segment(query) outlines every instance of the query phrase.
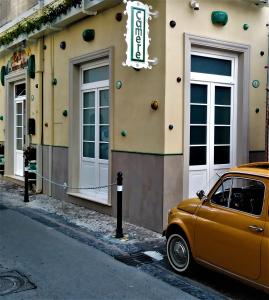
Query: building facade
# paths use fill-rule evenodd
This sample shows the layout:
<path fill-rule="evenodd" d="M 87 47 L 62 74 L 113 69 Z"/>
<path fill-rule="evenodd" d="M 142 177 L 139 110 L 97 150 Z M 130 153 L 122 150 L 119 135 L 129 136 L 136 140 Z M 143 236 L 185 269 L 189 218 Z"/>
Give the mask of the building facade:
<path fill-rule="evenodd" d="M 126 26 L 125 3 L 117 0 L 92 1 L 59 0 L 55 1 L 19 1 L 21 10 L 9 20 L 5 14 L 0 21 L 0 61 L 1 71 L 0 102 L 0 140 L 4 150 L 5 177 L 23 183 L 23 149 L 29 145 L 33 146 L 37 172 L 36 190 L 66 201 L 70 201 L 112 215 L 116 214 L 116 186 L 99 189 L 84 189 L 88 187 L 105 186 L 115 182 L 117 172 L 122 171 L 124 176 L 123 213 L 125 220 L 161 232 L 166 224 L 168 210 L 184 197 L 193 197 L 198 189 L 208 190 L 219 174 L 232 166 L 250 161 L 265 160 L 266 101 L 268 45 L 267 35 L 268 9 L 265 5 L 257 5 L 256 0 L 201 0 L 194 3 L 188 0 L 161 0 L 143 1 L 159 13 L 149 21 L 149 55 L 157 60 L 151 69 L 136 69 L 122 64 L 126 59 Z"/>

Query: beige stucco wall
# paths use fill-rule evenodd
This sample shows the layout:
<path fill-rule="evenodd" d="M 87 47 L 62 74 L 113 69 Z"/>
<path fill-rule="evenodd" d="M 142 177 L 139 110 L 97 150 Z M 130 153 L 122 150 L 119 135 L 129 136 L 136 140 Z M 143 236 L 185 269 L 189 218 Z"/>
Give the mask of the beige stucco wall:
<path fill-rule="evenodd" d="M 44 55 L 44 77 L 43 81 L 44 99 L 43 141 L 44 145 L 68 146 L 68 117 L 64 117 L 62 113 L 66 108 L 68 111 L 69 93 L 69 61 L 73 58 L 103 49 L 114 47 L 113 66 L 113 77 L 111 82 L 112 88 L 117 80 L 121 80 L 124 84 L 120 90 L 114 89 L 111 105 L 114 117 L 111 149 L 144 152 L 163 153 L 164 137 L 163 125 L 164 111 L 165 41 L 165 1 L 148 1 L 154 8 L 160 12 L 160 17 L 150 21 L 150 34 L 152 42 L 149 48 L 150 58 L 157 57 L 160 63 L 151 70 L 136 71 L 132 68 L 123 67 L 122 63 L 125 59 L 126 45 L 124 37 L 126 30 L 126 15 L 120 23 L 114 19 L 117 12 L 123 13 L 126 8 L 123 4 L 103 12 L 93 17 L 88 17 L 58 32 L 49 35 L 44 38 L 45 51 L 43 50 L 42 39 L 30 45 L 32 53 L 36 55 L 36 78 L 30 80 L 29 100 L 30 104 L 30 116 L 36 119 L 37 134 L 32 137 L 32 142 L 38 145 L 41 141 L 41 87 L 42 55 Z M 95 29 L 95 39 L 91 42 L 85 42 L 82 38 L 82 31 L 88 28 Z M 155 112 L 150 107 L 151 101 L 158 99 L 161 107 Z M 12 51 L 0 59 L 0 65 L 5 65 L 12 54 Z M 0 121 L 0 140 L 4 140 L 3 132 L 4 122 Z M 62 50 L 59 46 L 61 41 L 66 41 L 66 49 Z M 0 97 L 4 100 L 4 88 L 0 86 Z M 120 133 L 123 129 L 127 131 L 127 137 L 123 138 Z M 5 111 L 3 100 L 0 104 L 0 113 Z M 52 78 L 57 78 L 57 86 L 52 85 Z M 72 99 L 76 101 L 79 106 L 79 99 Z"/>
<path fill-rule="evenodd" d="M 165 1 L 148 1 L 160 12 L 161 18 L 150 20 L 150 35 L 152 39 L 149 51 L 151 57 L 158 57 L 160 63 L 151 70 L 142 70 L 138 72 L 131 68 L 123 67 L 122 63 L 125 59 L 126 45 L 124 37 L 126 22 L 126 15 L 120 23 L 115 20 L 115 13 L 124 11 L 124 5 L 121 5 L 92 17 L 88 17 L 64 30 L 45 38 L 45 44 L 47 48 L 44 52 L 45 62 L 44 85 L 44 123 L 48 122 L 48 127 L 44 127 L 44 143 L 64 146 L 68 146 L 68 118 L 63 117 L 62 113 L 64 109 L 68 109 L 69 71 L 69 59 L 102 49 L 114 47 L 112 87 L 118 79 L 124 84 L 120 90 L 114 89 L 114 96 L 112 100 L 112 106 L 114 118 L 113 126 L 114 130 L 112 148 L 119 150 L 162 153 L 164 136 L 163 127 L 164 106 L 165 42 Z M 88 28 L 95 29 L 95 39 L 91 42 L 85 42 L 82 38 L 82 31 Z M 156 99 L 160 100 L 160 109 L 154 113 L 150 107 L 151 101 Z M 60 49 L 59 45 L 61 41 L 66 41 L 66 50 Z M 57 78 L 58 84 L 53 88 L 51 84 L 52 77 Z M 123 129 L 127 131 L 127 137 L 123 138 L 120 133 Z M 78 103 L 80 99 L 72 99 Z M 50 91 L 54 88 L 54 94 Z M 54 122 L 54 130 L 51 129 Z"/>
<path fill-rule="evenodd" d="M 112 87 L 118 79 L 123 82 L 122 88 L 118 90 L 114 88 L 111 103 L 114 117 L 113 128 L 112 149 L 152 153 L 183 153 L 184 103 L 183 89 L 184 85 L 184 33 L 188 33 L 233 42 L 237 42 L 251 45 L 251 80 L 260 79 L 261 85 L 258 89 L 252 88 L 250 81 L 249 124 L 249 138 L 250 150 L 263 150 L 265 130 L 266 72 L 264 68 L 267 62 L 267 24 L 269 8 L 258 8 L 245 1 L 237 0 L 233 1 L 223 0 L 216 1 L 206 0 L 200 0 L 200 11 L 190 9 L 188 0 L 154 0 L 145 2 L 152 5 L 154 10 L 158 10 L 160 14 L 158 18 L 150 20 L 150 35 L 152 39 L 149 49 L 150 58 L 157 57 L 159 62 L 150 70 L 142 70 L 138 72 L 131 68 L 123 67 L 122 63 L 125 59 L 126 44 L 123 35 L 126 30 L 126 15 L 120 23 L 115 20 L 115 13 L 123 12 L 125 8 L 123 4 L 108 10 L 93 17 L 88 17 L 60 31 L 45 37 L 44 42 L 47 50 L 43 50 L 42 40 L 30 45 L 32 53 L 36 55 L 36 78 L 30 81 L 30 116 L 36 119 L 37 133 L 31 142 L 39 144 L 41 140 L 41 86 L 42 54 L 44 56 L 44 145 L 68 146 L 68 117 L 63 117 L 62 112 L 68 108 L 69 86 L 69 59 L 105 48 L 114 47 L 114 53 Z M 212 10 L 226 10 L 229 15 L 229 23 L 224 27 L 214 26 L 211 22 L 211 14 Z M 4 114 L 4 121 L 0 121 L 0 141 L 4 140 L 5 113 L 4 100 L 4 88 L 0 85 L 0 115 Z M 81 37 L 82 31 L 87 28 L 95 28 L 96 35 L 95 40 L 89 43 L 85 42 Z M 159 110 L 153 111 L 150 107 L 151 101 L 157 99 L 160 104 Z M 5 65 L 13 52 L 9 52 L 6 56 L 0 58 L 0 66 Z M 60 49 L 59 45 L 61 41 L 66 41 L 66 50 Z M 170 20 L 175 20 L 177 24 L 174 29 L 169 26 Z M 250 25 L 248 32 L 242 29 L 244 22 Z M 54 87 L 51 82 L 53 78 L 57 78 L 58 84 Z M 127 137 L 121 137 L 121 130 L 127 130 Z M 181 83 L 177 83 L 176 77 L 182 77 Z M 173 124 L 174 130 L 168 130 L 169 124 Z M 265 51 L 263 58 L 259 54 L 261 50 Z M 255 114 L 256 107 L 260 108 L 260 112 Z"/>
<path fill-rule="evenodd" d="M 251 70 L 249 88 L 250 93 L 249 106 L 249 150 L 264 150 L 265 146 L 265 128 L 266 72 L 264 67 L 267 63 L 267 30 L 266 25 L 269 15 L 269 8 L 259 8 L 246 1 L 234 0 L 220 0 L 216 1 L 208 0 L 199 0 L 200 6 L 200 11 L 193 11 L 189 5 L 190 0 L 168 0 L 166 8 L 166 81 L 165 88 L 166 92 L 165 99 L 165 153 L 182 153 L 184 149 L 183 141 L 184 113 L 184 33 L 233 42 L 247 44 L 251 46 Z M 227 12 L 229 17 L 227 25 L 223 27 L 213 25 L 211 21 L 211 12 L 215 10 L 223 10 Z M 260 80 L 261 84 L 258 89 L 254 89 L 250 83 L 255 79 Z M 170 20 L 175 20 L 177 24 L 175 28 L 171 28 L 169 25 Z M 174 124 L 174 130 L 169 132 L 168 127 L 170 123 Z M 242 29 L 245 23 L 249 24 L 249 30 L 245 31 Z M 180 84 L 175 80 L 179 76 L 183 78 Z M 256 107 L 260 108 L 260 112 L 256 115 L 255 111 Z M 261 58 L 260 51 L 265 51 L 265 55 Z"/>

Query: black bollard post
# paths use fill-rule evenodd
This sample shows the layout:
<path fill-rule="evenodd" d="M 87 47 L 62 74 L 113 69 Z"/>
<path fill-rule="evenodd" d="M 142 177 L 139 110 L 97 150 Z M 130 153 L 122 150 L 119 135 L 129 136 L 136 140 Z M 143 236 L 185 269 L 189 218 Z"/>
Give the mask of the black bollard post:
<path fill-rule="evenodd" d="M 24 202 L 29 202 L 29 189 L 28 191 L 29 187 L 28 180 L 29 176 L 28 169 L 28 157 L 29 156 L 25 155 L 25 162 L 24 175 L 25 185 L 24 198 Z"/>
<path fill-rule="evenodd" d="M 122 200 L 123 182 L 123 177 L 122 172 L 118 172 L 117 175 L 117 223 L 116 234 L 116 238 L 121 238 L 123 237 L 122 220 Z"/>

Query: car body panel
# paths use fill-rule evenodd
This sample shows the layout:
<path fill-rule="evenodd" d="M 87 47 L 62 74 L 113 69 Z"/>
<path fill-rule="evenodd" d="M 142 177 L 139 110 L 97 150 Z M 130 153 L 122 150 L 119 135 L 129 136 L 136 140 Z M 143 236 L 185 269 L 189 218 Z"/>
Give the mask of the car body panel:
<path fill-rule="evenodd" d="M 169 232 L 169 229 L 176 225 L 177 226 L 179 226 L 186 236 L 189 242 L 191 249 L 194 250 L 194 237 L 195 219 L 195 215 L 187 213 L 187 212 L 180 210 L 176 210 L 180 213 L 174 212 L 176 211 L 171 211 L 169 215 L 171 216 L 170 222 L 166 232 Z"/>
<path fill-rule="evenodd" d="M 250 279 L 259 279 L 260 273 L 261 245 L 263 234 L 250 231 L 249 226 L 254 225 L 265 228 L 265 219 L 254 218 L 246 214 L 243 215 L 236 211 L 227 210 L 214 206 L 207 202 L 201 207 L 197 213 L 197 218 L 195 232 L 195 248 L 197 257 L 227 270 Z"/>
<path fill-rule="evenodd" d="M 198 198 L 194 198 L 192 199 L 187 199 L 180 202 L 177 207 L 178 209 L 182 210 L 191 214 L 194 214 L 198 208 L 199 207 L 201 206 L 201 202 Z"/>
<path fill-rule="evenodd" d="M 267 286 L 269 291 L 269 206 L 268 195 L 267 198 L 267 204 L 265 208 L 266 214 L 266 220 L 264 234 L 261 247 L 261 274 L 260 281 L 259 279 L 260 284 Z"/>
<path fill-rule="evenodd" d="M 243 178 L 256 180 L 263 183 L 265 187 L 264 196 L 264 202 L 262 212 L 259 216 L 245 212 L 211 203 L 209 198 L 214 194 L 219 184 L 217 182 L 208 195 L 208 200 L 203 202 L 198 199 L 183 200 L 180 204 L 169 212 L 167 232 L 169 232 L 170 226 L 177 224 L 184 232 L 189 242 L 193 258 L 198 262 L 209 266 L 251 284 L 269 292 L 269 200 L 269 163 L 263 163 L 257 167 L 257 164 L 250 165 L 234 168 L 222 177 L 222 179 L 233 176 Z M 248 227 L 254 225 L 264 230 L 260 232 L 257 232 Z M 259 167 L 266 165 L 265 170 L 260 170 Z"/>

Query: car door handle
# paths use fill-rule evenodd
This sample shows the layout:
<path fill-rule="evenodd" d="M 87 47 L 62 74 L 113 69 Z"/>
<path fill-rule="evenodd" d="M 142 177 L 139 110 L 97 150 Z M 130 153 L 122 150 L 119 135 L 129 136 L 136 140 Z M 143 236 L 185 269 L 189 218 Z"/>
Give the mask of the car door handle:
<path fill-rule="evenodd" d="M 264 231 L 265 230 L 261 227 L 255 226 L 257 225 L 250 225 L 249 228 L 251 230 L 259 233 Z"/>

